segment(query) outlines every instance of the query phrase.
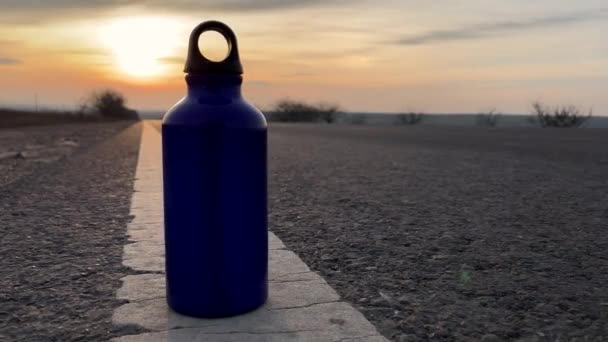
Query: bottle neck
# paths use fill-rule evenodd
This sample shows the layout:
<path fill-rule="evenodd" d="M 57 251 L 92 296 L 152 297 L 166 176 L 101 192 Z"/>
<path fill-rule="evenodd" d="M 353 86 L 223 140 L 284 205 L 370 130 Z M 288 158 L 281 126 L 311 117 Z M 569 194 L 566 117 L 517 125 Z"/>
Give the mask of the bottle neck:
<path fill-rule="evenodd" d="M 210 92 L 211 93 L 216 93 L 220 92 L 225 96 L 241 97 L 241 86 L 243 79 L 241 75 L 237 74 L 210 74 L 206 75 L 194 74 L 187 74 L 185 78 L 187 86 L 188 95 L 193 95 Z"/>

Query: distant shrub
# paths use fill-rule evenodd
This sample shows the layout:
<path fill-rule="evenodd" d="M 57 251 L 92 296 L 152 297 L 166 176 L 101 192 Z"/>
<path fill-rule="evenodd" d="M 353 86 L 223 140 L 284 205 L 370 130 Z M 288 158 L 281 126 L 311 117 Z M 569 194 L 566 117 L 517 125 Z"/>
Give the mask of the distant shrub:
<path fill-rule="evenodd" d="M 552 108 L 544 106 L 541 102 L 535 102 L 533 105 L 533 115 L 535 115 L 537 121 L 541 127 L 565 127 L 569 128 L 574 127 L 579 127 L 589 119 L 593 115 L 591 110 L 585 115 L 580 109 L 572 105 L 564 106 L 559 106 Z"/>
<path fill-rule="evenodd" d="M 418 112 L 410 112 L 408 113 L 403 113 L 397 114 L 397 123 L 403 125 L 415 125 L 420 123 L 423 119 L 425 115 L 424 113 Z"/>
<path fill-rule="evenodd" d="M 340 111 L 339 106 L 332 104 L 323 104 L 313 105 L 302 102 L 285 99 L 278 102 L 274 109 L 273 109 L 267 113 L 267 117 L 270 121 L 287 122 L 322 122 L 331 123 L 335 122 L 337 116 Z"/>
<path fill-rule="evenodd" d="M 99 92 L 95 92 L 91 95 L 87 105 L 86 103 L 79 106 L 78 111 L 84 114 L 90 108 L 101 116 L 109 118 L 132 119 L 137 119 L 138 117 L 137 112 L 131 109 L 126 106 L 126 98 L 121 94 L 112 90 L 104 90 Z"/>
<path fill-rule="evenodd" d="M 74 112 L 75 115 L 82 118 L 87 117 L 97 116 L 98 114 L 94 108 L 92 108 L 92 95 L 88 97 L 84 97 L 76 104 L 76 108 Z"/>
<path fill-rule="evenodd" d="M 316 107 L 318 108 L 321 121 L 323 121 L 330 124 L 335 122 L 337 118 L 337 116 L 340 112 L 340 109 L 338 105 L 332 104 L 321 104 Z"/>
<path fill-rule="evenodd" d="M 476 119 L 477 125 L 480 126 L 491 127 L 495 127 L 498 123 L 500 119 L 502 114 L 498 113 L 496 109 L 491 109 L 489 111 L 477 114 Z"/>
<path fill-rule="evenodd" d="M 352 116 L 351 114 L 350 121 L 351 123 L 357 125 L 362 125 L 366 123 L 367 122 L 367 118 L 365 114 L 353 114 Z"/>

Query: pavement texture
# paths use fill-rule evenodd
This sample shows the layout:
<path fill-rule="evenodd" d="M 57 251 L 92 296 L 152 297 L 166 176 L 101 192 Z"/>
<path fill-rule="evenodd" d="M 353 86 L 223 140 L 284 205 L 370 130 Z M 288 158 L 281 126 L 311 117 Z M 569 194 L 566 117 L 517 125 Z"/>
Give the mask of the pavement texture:
<path fill-rule="evenodd" d="M 85 148 L 99 143 L 116 133 L 117 127 L 123 127 L 124 123 L 118 122 L 116 123 L 102 123 L 68 124 L 49 126 L 19 127 L 5 128 L 0 129 L 0 187 L 8 184 L 27 174 L 38 171 L 44 172 L 48 165 L 69 157 L 74 153 L 83 150 L 81 147 Z"/>
<path fill-rule="evenodd" d="M 322 342 L 339 341 L 382 342 L 386 341 L 364 317 L 348 303 L 341 301 L 337 293 L 317 274 L 313 272 L 273 234 L 269 233 L 270 258 L 269 265 L 270 298 L 265 306 L 251 313 L 224 319 L 198 319 L 184 316 L 171 311 L 166 304 L 165 292 L 162 184 L 161 135 L 151 125 L 145 124 L 143 132 L 131 206 L 132 221 L 127 225 L 131 243 L 124 247 L 123 264 L 134 270 L 146 273 L 124 277 L 122 286 L 117 293 L 117 298 L 129 301 L 114 312 L 113 321 L 116 325 L 137 325 L 151 331 L 148 333 L 124 336 L 113 341 L 117 342 L 190 341 L 213 342 L 246 341 L 315 341 Z"/>
<path fill-rule="evenodd" d="M 270 125 L 270 225 L 275 234 L 313 270 L 318 272 L 345 300 L 353 304 L 387 337 L 395 341 L 605 341 L 608 337 L 608 131 L 599 129 L 508 129 L 437 127 L 356 127 L 325 125 Z"/>
<path fill-rule="evenodd" d="M 327 284 L 324 302 L 337 297 L 353 306 L 387 338 L 394 341 L 603 341 L 608 339 L 608 196 L 608 132 L 600 129 L 552 129 L 338 126 L 338 125 L 270 125 L 269 144 L 270 228 L 286 247 L 273 239 L 273 252 L 299 256 L 311 278 L 282 279 Z M 162 269 L 135 270 L 122 264 L 125 250 L 135 251 L 138 245 L 127 234 L 139 145 L 140 124 L 123 123 L 0 129 L 0 303 L 0 341 L 103 341 L 114 338 L 138 338 L 137 334 L 170 342 L 172 338 L 196 339 L 198 327 L 168 330 L 157 321 L 125 314 L 134 324 L 113 325 L 112 319 L 127 308 L 151 301 L 162 311 Z M 225 325 L 218 324 L 216 337 L 225 335 Z M 242 340 L 260 341 L 260 335 L 250 334 Z M 152 257 L 148 266 L 159 265 Z"/>
<path fill-rule="evenodd" d="M 122 332 L 112 327 L 111 316 L 114 308 L 122 303 L 114 295 L 120 284 L 120 278 L 132 272 L 121 264 L 122 246 L 128 241 L 125 232 L 129 216 L 129 204 L 140 135 L 140 125 L 129 122 L 116 123 L 35 127 L 0 131 L 0 139 L 4 139 L 1 147 L 26 154 L 18 159 L 8 158 L 0 161 L 0 165 L 9 177 L 0 186 L 0 335 L 0 341 L 103 341 L 114 336 L 141 329 L 134 327 L 124 327 Z"/>

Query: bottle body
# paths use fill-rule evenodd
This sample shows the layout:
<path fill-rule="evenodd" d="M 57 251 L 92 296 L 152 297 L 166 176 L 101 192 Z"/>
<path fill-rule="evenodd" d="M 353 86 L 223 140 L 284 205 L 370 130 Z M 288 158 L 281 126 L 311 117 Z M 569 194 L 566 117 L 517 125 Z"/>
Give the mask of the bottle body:
<path fill-rule="evenodd" d="M 167 292 L 168 305 L 176 311 L 188 315 L 202 317 L 226 317 L 253 310 L 264 303 L 268 294 L 267 185 L 267 129 L 263 115 L 244 100 L 240 94 L 241 76 L 232 75 L 222 76 L 188 77 L 188 95 L 165 115 L 162 126 L 163 150 L 165 230 Z"/>

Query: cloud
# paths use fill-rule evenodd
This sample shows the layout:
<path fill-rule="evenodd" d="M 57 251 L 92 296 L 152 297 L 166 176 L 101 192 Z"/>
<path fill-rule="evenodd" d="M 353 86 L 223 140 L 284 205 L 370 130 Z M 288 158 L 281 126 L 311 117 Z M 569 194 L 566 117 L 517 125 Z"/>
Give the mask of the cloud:
<path fill-rule="evenodd" d="M 185 1 L 173 2 L 177 8 L 183 6 L 188 8 L 213 9 L 227 11 L 246 11 L 269 10 L 290 8 L 297 7 L 307 7 L 313 5 L 328 3 L 334 3 L 339 1 L 310 0 L 306 1 L 298 0 L 222 0 L 209 1 L 205 4 L 201 4 L 200 1 Z M 147 1 L 149 2 L 160 3 L 164 3 L 164 1 Z"/>
<path fill-rule="evenodd" d="M 15 40 L 0 40 L 0 46 L 9 46 L 11 47 L 16 46 L 21 44 L 21 41 Z"/>
<path fill-rule="evenodd" d="M 97 17 L 108 15 L 115 15 L 117 10 L 123 10 L 134 7 L 138 11 L 161 11 L 167 14 L 197 14 L 213 12 L 236 12 L 241 13 L 280 10 L 285 10 L 315 6 L 324 7 L 338 4 L 349 5 L 353 1 L 343 0 L 214 0 L 177 0 L 171 1 L 161 0 L 45 0 L 0 0 L 0 24 L 39 25 L 43 23 L 62 21 L 66 19 L 77 19 Z"/>
<path fill-rule="evenodd" d="M 52 53 L 54 53 L 66 55 L 73 55 L 96 56 L 106 56 L 109 54 L 106 50 L 94 48 L 78 48 L 76 49 L 65 49 L 52 51 L 52 50 L 47 52 Z"/>
<path fill-rule="evenodd" d="M 79 0 L 49 0 L 45 1 L 35 0 L 3 0 L 1 5 L 3 14 L 12 13 L 38 15 L 46 15 L 47 19 L 52 19 L 51 15 L 55 13 L 60 14 L 65 11 L 70 12 L 86 12 L 92 10 L 103 10 L 137 5 L 145 8 L 181 11 L 202 11 L 206 10 L 231 11 L 256 11 L 308 7 L 314 5 L 319 5 L 341 3 L 348 4 L 347 0 L 310 0 L 306 1 L 298 0 L 209 0 L 205 1 L 195 0 L 177 0 L 173 1 L 159 0 L 89 0 L 85 1 Z"/>
<path fill-rule="evenodd" d="M 6 57 L 1 57 L 0 55 L 0 65 L 10 65 L 19 64 L 22 62 L 19 60 L 14 58 Z"/>
<path fill-rule="evenodd" d="M 572 24 L 590 21 L 608 17 L 608 8 L 601 8 L 603 9 L 593 10 L 563 15 L 516 21 L 505 21 L 501 22 L 480 24 L 447 30 L 439 30 L 431 31 L 411 36 L 407 36 L 397 40 L 397 43 L 403 45 L 419 45 L 437 42 L 456 41 L 477 39 L 533 29 L 556 27 L 564 25 Z"/>
<path fill-rule="evenodd" d="M 163 57 L 156 59 L 160 62 L 166 64 L 183 64 L 186 62 L 186 58 L 184 57 Z"/>

